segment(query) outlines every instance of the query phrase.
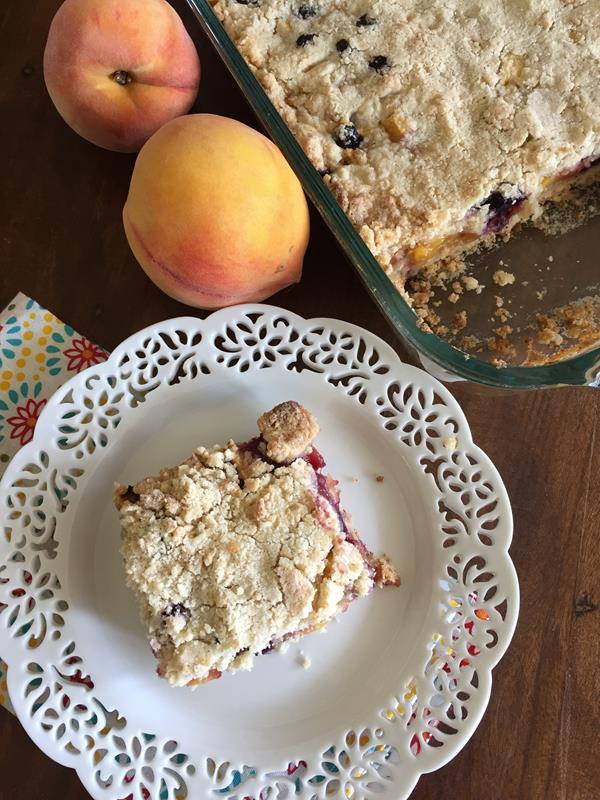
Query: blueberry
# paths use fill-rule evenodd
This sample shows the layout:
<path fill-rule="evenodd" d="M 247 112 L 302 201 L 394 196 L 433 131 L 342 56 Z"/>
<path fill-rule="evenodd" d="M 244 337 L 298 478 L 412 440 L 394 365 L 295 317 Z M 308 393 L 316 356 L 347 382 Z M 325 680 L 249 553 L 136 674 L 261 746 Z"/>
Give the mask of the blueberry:
<path fill-rule="evenodd" d="M 338 130 L 338 135 L 334 139 L 334 140 L 338 146 L 344 149 L 357 149 L 362 142 L 364 137 L 361 136 L 353 124 L 348 124 L 341 126 Z"/>
<path fill-rule="evenodd" d="M 377 19 L 372 17 L 367 14 L 363 14 L 356 22 L 356 27 L 367 27 L 375 25 L 377 23 Z"/>
<path fill-rule="evenodd" d="M 346 39 L 340 39 L 336 44 L 336 48 L 339 53 L 342 53 L 348 49 L 350 45 L 348 40 Z"/>
<path fill-rule="evenodd" d="M 236 0 L 237 3 L 242 5 L 257 6 L 260 4 L 260 0 Z"/>
<path fill-rule="evenodd" d="M 506 197 L 498 190 L 494 191 L 482 201 L 479 207 L 487 206 L 489 210 L 486 224 L 483 233 L 496 233 L 502 230 L 508 223 L 513 214 L 517 212 L 525 200 L 525 196 L 518 191 L 512 196 Z"/>
<path fill-rule="evenodd" d="M 301 19 L 306 19 L 317 16 L 318 12 L 317 7 L 306 4 L 302 4 L 298 9 L 297 14 Z"/>
<path fill-rule="evenodd" d="M 389 62 L 387 57 L 383 55 L 378 55 L 370 59 L 369 63 L 369 67 L 380 73 L 390 66 Z"/>
<path fill-rule="evenodd" d="M 488 205 L 491 211 L 496 211 L 503 210 L 507 205 L 510 206 L 510 199 L 505 198 L 501 192 L 497 191 L 493 191 L 489 196 L 482 201 L 481 206 Z"/>
<path fill-rule="evenodd" d="M 164 617 L 183 616 L 188 619 L 191 615 L 191 610 L 179 603 L 175 604 L 170 604 L 163 610 L 162 614 Z"/>
<path fill-rule="evenodd" d="M 135 503 L 139 502 L 140 498 L 139 494 L 135 492 L 132 485 L 128 485 L 126 493 L 123 494 L 123 499 L 131 503 Z"/>
<path fill-rule="evenodd" d="M 303 34 L 298 37 L 295 44 L 299 47 L 304 47 L 308 44 L 313 44 L 315 40 L 319 35 L 315 33 L 311 33 L 309 34 Z"/>

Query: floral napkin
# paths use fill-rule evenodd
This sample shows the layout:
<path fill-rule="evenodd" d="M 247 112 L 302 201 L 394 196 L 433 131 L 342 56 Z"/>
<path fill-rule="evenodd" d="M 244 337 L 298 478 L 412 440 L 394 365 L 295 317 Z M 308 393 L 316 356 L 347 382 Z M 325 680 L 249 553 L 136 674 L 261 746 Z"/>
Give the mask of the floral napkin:
<path fill-rule="evenodd" d="M 37 420 L 43 408 L 54 391 L 72 375 L 107 358 L 107 352 L 79 334 L 33 300 L 20 292 L 0 315 L 0 477 L 11 458 L 20 447 L 31 441 Z M 12 711 L 6 685 L 6 665 L 0 658 L 0 703 Z"/>

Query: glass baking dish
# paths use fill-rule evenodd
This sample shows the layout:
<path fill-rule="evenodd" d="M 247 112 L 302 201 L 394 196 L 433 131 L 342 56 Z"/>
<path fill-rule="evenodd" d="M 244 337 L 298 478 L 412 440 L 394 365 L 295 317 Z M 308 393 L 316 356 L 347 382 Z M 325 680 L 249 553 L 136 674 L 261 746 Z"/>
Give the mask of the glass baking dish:
<path fill-rule="evenodd" d="M 426 364 L 430 361 L 442 370 L 441 375 L 449 373 L 456 378 L 500 388 L 522 389 L 555 387 L 562 385 L 600 385 L 600 345 L 577 356 L 538 366 L 509 366 L 500 368 L 480 358 L 457 349 L 441 338 L 418 328 L 416 315 L 403 299 L 367 247 L 278 113 L 249 67 L 230 39 L 207 0 L 186 0 L 193 12 L 269 135 L 277 143 L 301 181 L 305 190 L 338 241 L 373 299 L 398 334 L 413 348 Z M 586 234 L 590 240 L 588 249 L 593 255 L 595 273 L 598 224 Z"/>

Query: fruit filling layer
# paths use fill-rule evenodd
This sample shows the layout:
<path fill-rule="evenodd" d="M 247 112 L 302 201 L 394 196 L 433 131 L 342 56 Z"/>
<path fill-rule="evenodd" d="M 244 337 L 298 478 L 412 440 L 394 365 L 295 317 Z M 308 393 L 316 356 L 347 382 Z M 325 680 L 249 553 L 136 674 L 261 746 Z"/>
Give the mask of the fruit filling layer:
<path fill-rule="evenodd" d="M 458 255 L 467 252 L 483 240 L 495 234 L 505 233 L 513 224 L 530 220 L 540 213 L 545 201 L 563 193 L 567 187 L 584 179 L 593 178 L 592 170 L 600 165 L 600 156 L 591 156 L 581 160 L 575 166 L 544 180 L 544 192 L 536 204 L 528 203 L 531 199 L 517 188 L 509 187 L 495 190 L 480 203 L 470 208 L 464 219 L 465 229 L 457 233 L 435 238 L 408 250 L 401 250 L 396 256 L 396 263 L 407 272 L 416 271 L 441 258 Z"/>

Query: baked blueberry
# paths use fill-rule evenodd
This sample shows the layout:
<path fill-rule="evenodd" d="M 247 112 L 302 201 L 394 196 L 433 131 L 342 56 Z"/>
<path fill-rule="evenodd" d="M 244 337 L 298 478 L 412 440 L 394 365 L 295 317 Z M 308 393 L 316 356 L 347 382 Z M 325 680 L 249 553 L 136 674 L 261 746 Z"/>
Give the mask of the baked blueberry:
<path fill-rule="evenodd" d="M 304 47 L 308 44 L 313 44 L 315 40 L 319 35 L 315 33 L 311 33 L 309 34 L 303 34 L 298 37 L 295 44 L 299 47 Z"/>
<path fill-rule="evenodd" d="M 180 603 L 175 604 L 170 604 L 163 610 L 162 615 L 166 617 L 182 616 L 188 618 L 191 616 L 191 612 L 189 608 Z"/>
<path fill-rule="evenodd" d="M 479 207 L 487 206 L 489 208 L 488 217 L 483 233 L 486 234 L 499 232 L 506 226 L 513 215 L 521 207 L 525 200 L 525 196 L 519 192 L 513 195 L 507 197 L 501 192 L 496 190 L 483 200 Z"/>
<path fill-rule="evenodd" d="M 318 7 L 306 4 L 302 4 L 298 9 L 297 13 L 299 17 L 303 19 L 307 19 L 318 15 Z"/>
<path fill-rule="evenodd" d="M 338 130 L 337 136 L 333 138 L 338 146 L 344 149 L 357 149 L 364 139 L 353 124 L 347 124 L 341 126 Z"/>
<path fill-rule="evenodd" d="M 336 42 L 336 49 L 339 53 L 343 53 L 344 52 L 348 49 L 350 45 L 348 40 L 346 39 L 341 39 Z"/>
<path fill-rule="evenodd" d="M 390 66 L 387 56 L 379 55 L 375 56 L 369 60 L 369 67 L 377 72 L 381 73 Z"/>
<path fill-rule="evenodd" d="M 356 27 L 369 27 L 374 25 L 377 23 L 377 19 L 372 17 L 367 14 L 363 14 L 356 22 Z"/>
<path fill-rule="evenodd" d="M 493 191 L 489 196 L 482 201 L 481 206 L 489 206 L 490 212 L 494 212 L 510 206 L 511 202 L 511 198 L 507 199 L 500 191 Z"/>

